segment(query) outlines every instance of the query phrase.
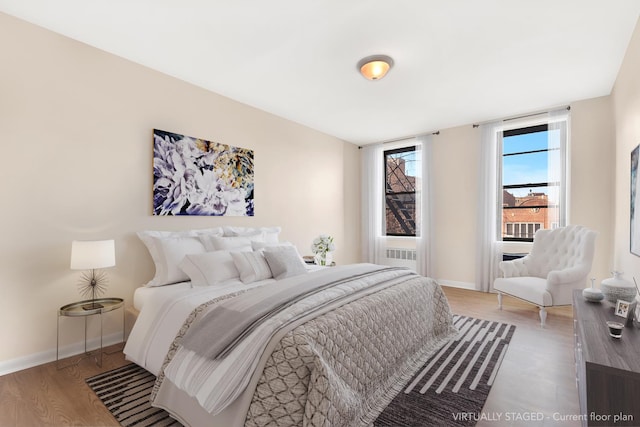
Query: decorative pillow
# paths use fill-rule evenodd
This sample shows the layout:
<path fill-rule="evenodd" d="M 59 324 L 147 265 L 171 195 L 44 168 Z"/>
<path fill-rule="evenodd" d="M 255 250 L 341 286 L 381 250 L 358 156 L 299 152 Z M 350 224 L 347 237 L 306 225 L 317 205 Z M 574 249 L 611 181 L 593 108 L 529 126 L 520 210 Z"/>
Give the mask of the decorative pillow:
<path fill-rule="evenodd" d="M 263 254 L 275 279 L 281 279 L 298 275 L 303 274 L 307 272 L 305 265 L 300 256 L 295 246 L 281 246 L 277 247 L 271 247 L 265 248 Z"/>
<path fill-rule="evenodd" d="M 195 230 L 174 232 L 168 231 L 143 231 L 136 233 L 146 246 L 151 256 L 155 266 L 155 277 L 145 285 L 149 287 L 161 286 L 187 280 L 183 273 L 177 267 L 177 265 L 187 253 L 198 253 L 206 251 L 203 244 L 196 236 L 199 234 L 209 234 L 222 233 L 220 228 Z"/>
<path fill-rule="evenodd" d="M 188 276 L 191 281 L 193 286 L 207 286 L 218 285 L 230 280 L 240 278 L 240 273 L 235 265 L 230 251 L 215 251 L 196 254 L 187 254 L 179 265 L 180 269 Z M 251 251 L 250 246 L 242 248 L 237 248 L 233 251 Z"/>
<path fill-rule="evenodd" d="M 264 233 L 264 241 L 271 243 L 277 243 L 279 240 L 279 235 L 281 231 L 281 227 L 261 227 L 257 228 L 243 227 L 236 227 L 224 226 L 223 229 L 224 236 L 243 236 L 252 235 L 258 233 Z"/>
<path fill-rule="evenodd" d="M 231 255 L 233 259 L 234 263 L 240 274 L 240 278 L 243 283 L 248 284 L 256 281 L 268 279 L 272 277 L 272 273 L 268 265 L 262 252 L 232 252 Z"/>
<path fill-rule="evenodd" d="M 227 237 L 215 236 L 201 236 L 201 239 L 208 251 L 227 250 L 236 249 L 234 248 L 251 246 L 251 241 L 264 241 L 264 236 L 262 232 L 257 232 L 256 234 L 244 236 Z"/>

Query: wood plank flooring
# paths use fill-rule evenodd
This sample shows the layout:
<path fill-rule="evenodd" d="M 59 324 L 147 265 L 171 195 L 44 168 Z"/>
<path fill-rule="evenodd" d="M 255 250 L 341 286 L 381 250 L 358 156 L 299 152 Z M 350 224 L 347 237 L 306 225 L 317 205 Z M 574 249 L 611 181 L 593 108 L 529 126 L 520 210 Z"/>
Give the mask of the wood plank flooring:
<path fill-rule="evenodd" d="M 578 414 L 579 410 L 574 370 L 572 312 L 571 307 L 550 308 L 546 328 L 540 328 L 536 307 L 505 296 L 502 311 L 498 310 L 496 295 L 445 287 L 445 292 L 454 313 L 515 324 L 517 328 L 483 411 L 487 419 L 478 421 L 478 427 L 511 425 L 518 426 L 578 426 L 579 423 L 566 420 L 554 421 L 554 417 Z M 54 362 L 0 377 L 0 427 L 57 426 L 115 426 L 119 425 L 84 382 L 86 378 L 128 363 L 121 352 L 122 345 L 107 347 L 102 369 L 90 358 L 83 359 L 75 366 L 57 370 Z M 536 422 L 521 418 L 532 412 L 541 412 L 546 419 Z M 70 363 L 66 359 L 62 365 Z"/>
<path fill-rule="evenodd" d="M 69 366 L 75 360 L 80 359 L 77 365 L 58 370 L 54 362 L 0 377 L 0 427 L 71 426 L 119 426 L 119 424 L 85 383 L 84 379 L 126 364 L 122 350 L 122 344 L 105 348 L 102 368 L 97 367 L 94 357 L 74 357 L 61 361 L 61 366 Z"/>
<path fill-rule="evenodd" d="M 498 310 L 497 295 L 453 288 L 443 287 L 453 312 L 490 320 L 506 322 L 516 325 L 516 330 L 483 410 L 486 419 L 482 419 L 477 423 L 477 427 L 492 426 L 580 426 L 580 422 L 570 420 L 568 416 L 580 414 L 575 377 L 573 338 L 573 316 L 571 306 L 549 308 L 545 329 L 541 328 L 537 307 L 506 295 L 503 299 L 503 310 Z M 523 419 L 531 415 L 535 421 Z"/>

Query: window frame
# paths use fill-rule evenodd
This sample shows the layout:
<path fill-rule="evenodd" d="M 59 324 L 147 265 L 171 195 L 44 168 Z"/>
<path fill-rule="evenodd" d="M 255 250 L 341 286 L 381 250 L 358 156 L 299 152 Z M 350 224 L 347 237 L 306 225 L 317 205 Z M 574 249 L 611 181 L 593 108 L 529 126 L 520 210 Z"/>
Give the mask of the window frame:
<path fill-rule="evenodd" d="M 418 211 L 417 207 L 418 199 L 418 193 L 415 182 L 413 186 L 413 191 L 408 191 L 390 192 L 386 189 L 389 187 L 387 169 L 387 158 L 391 155 L 403 153 L 414 152 L 418 156 L 419 154 L 418 145 L 411 145 L 387 150 L 383 150 L 382 160 L 383 164 L 383 213 L 383 224 L 384 226 L 383 235 L 389 237 L 408 237 L 413 238 L 417 237 L 417 217 Z M 409 232 L 405 233 L 390 233 L 387 228 L 387 213 L 389 208 L 388 201 L 388 196 L 397 195 L 402 196 L 413 195 L 414 204 L 413 211 L 413 233 Z M 403 221 L 399 218 L 397 213 L 392 210 L 392 212 L 398 221 L 401 227 L 403 226 Z"/>
<path fill-rule="evenodd" d="M 568 120 L 560 120 L 556 122 L 550 121 L 523 124 L 498 131 L 501 135 L 499 157 L 500 176 L 499 189 L 501 196 L 508 190 L 527 188 L 556 188 L 560 199 L 556 204 L 547 200 L 546 204 L 529 204 L 522 206 L 505 206 L 504 201 L 500 203 L 499 210 L 500 226 L 498 232 L 498 240 L 506 242 L 533 242 L 533 237 L 506 237 L 504 236 L 510 224 L 515 236 L 516 223 L 521 230 L 521 224 L 536 224 L 538 221 L 531 221 L 519 220 L 515 222 L 505 222 L 505 211 L 516 211 L 522 209 L 558 209 L 558 218 L 550 222 L 549 228 L 557 228 L 559 222 L 565 221 L 565 215 L 562 214 L 562 210 L 566 210 L 566 194 L 567 178 L 566 165 L 561 164 L 560 181 L 552 181 L 529 183 L 509 184 L 505 185 L 503 176 L 504 170 L 504 158 L 514 156 L 520 156 L 544 152 L 549 153 L 556 151 L 560 151 L 560 162 L 562 163 L 566 157 L 568 148 Z M 550 132 L 551 124 L 561 123 L 559 129 L 562 133 L 560 146 L 541 149 L 522 151 L 504 154 L 504 140 L 509 137 L 540 132 Z M 544 228 L 544 222 L 540 228 Z"/>

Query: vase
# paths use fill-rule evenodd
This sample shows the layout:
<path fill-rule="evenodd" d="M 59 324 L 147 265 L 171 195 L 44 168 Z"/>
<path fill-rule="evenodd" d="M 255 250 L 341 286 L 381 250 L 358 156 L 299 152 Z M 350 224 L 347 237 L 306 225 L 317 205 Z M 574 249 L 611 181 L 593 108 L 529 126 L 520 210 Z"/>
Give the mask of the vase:
<path fill-rule="evenodd" d="M 591 288 L 585 288 L 582 292 L 583 296 L 586 301 L 593 302 L 599 302 L 604 299 L 604 293 L 599 289 L 595 288 L 594 284 L 595 280 L 593 277 L 591 280 Z"/>
<path fill-rule="evenodd" d="M 316 265 L 323 266 L 330 266 L 332 263 L 332 252 L 321 252 L 316 254 L 315 254 L 314 258 L 315 262 Z"/>
<path fill-rule="evenodd" d="M 630 302 L 634 300 L 637 292 L 635 285 L 631 282 L 622 278 L 622 273 L 614 270 L 612 278 L 609 278 L 602 281 L 601 286 L 602 291 L 606 299 L 610 302 L 615 303 L 619 300 Z"/>

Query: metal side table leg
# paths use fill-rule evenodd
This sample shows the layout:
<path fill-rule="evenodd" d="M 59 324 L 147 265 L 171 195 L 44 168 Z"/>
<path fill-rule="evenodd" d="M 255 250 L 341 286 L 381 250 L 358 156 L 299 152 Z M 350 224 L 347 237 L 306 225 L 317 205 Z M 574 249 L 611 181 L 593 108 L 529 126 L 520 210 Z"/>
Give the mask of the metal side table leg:
<path fill-rule="evenodd" d="M 100 317 L 100 362 L 98 366 L 102 369 L 103 361 L 103 314 L 101 310 L 99 315 Z"/>
<path fill-rule="evenodd" d="M 59 342 L 60 322 L 60 315 L 58 312 L 57 319 L 57 331 L 56 350 L 56 369 L 59 370 Z"/>

